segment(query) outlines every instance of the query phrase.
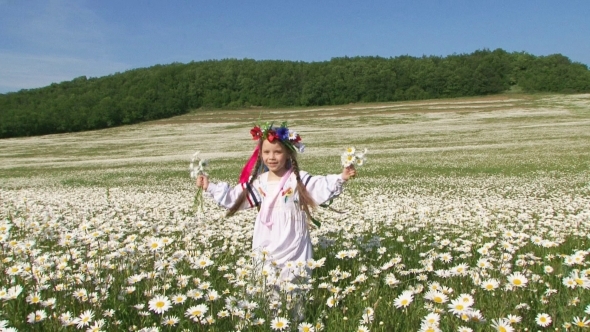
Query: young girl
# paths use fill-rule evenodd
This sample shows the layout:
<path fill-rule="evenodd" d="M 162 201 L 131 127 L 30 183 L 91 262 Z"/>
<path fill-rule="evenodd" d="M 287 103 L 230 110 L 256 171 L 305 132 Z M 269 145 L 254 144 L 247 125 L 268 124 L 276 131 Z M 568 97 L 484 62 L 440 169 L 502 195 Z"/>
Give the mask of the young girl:
<path fill-rule="evenodd" d="M 197 177 L 196 182 L 197 187 L 202 187 L 219 205 L 228 209 L 228 217 L 239 210 L 256 207 L 259 209 L 255 224 L 252 247 L 255 251 L 267 253 L 266 264 L 271 264 L 280 271 L 279 282 L 292 280 L 294 276 L 293 270 L 285 265 L 289 262 L 306 261 L 313 256 L 309 227 L 311 219 L 311 209 L 339 195 L 342 191 L 344 182 L 356 175 L 355 167 L 346 167 L 339 175 L 313 176 L 300 170 L 296 157 L 298 151 L 303 152 L 300 136 L 296 132 L 290 131 L 284 123 L 277 128 L 271 125 L 261 128 L 257 125 L 251 130 L 252 138 L 259 141 L 250 159 L 242 171 L 239 184 L 232 188 L 226 183 L 210 183 L 207 177 L 202 175 Z M 262 173 L 263 167 L 268 171 Z"/>

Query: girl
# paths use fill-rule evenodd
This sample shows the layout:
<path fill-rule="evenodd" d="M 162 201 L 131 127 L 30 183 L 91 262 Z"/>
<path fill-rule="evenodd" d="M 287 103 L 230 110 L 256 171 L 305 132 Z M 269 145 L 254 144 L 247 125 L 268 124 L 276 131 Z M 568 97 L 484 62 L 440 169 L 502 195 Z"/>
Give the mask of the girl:
<path fill-rule="evenodd" d="M 205 175 L 197 176 L 196 185 L 204 189 L 219 205 L 228 209 L 227 217 L 240 210 L 255 207 L 259 209 L 254 227 L 252 249 L 266 254 L 265 265 L 271 264 L 280 271 L 279 282 L 290 281 L 295 277 L 294 270 L 289 262 L 305 262 L 312 257 L 312 247 L 308 226 L 311 219 L 311 209 L 339 195 L 342 191 L 344 182 L 356 175 L 355 167 L 346 167 L 340 175 L 312 176 L 300 170 L 296 157 L 298 151 L 303 152 L 300 135 L 292 131 L 283 123 L 280 127 L 266 126 L 262 128 L 256 126 L 251 130 L 252 138 L 259 141 L 250 159 L 242 171 L 239 184 L 231 189 L 227 183 L 210 183 Z M 266 171 L 262 173 L 263 165 Z"/>

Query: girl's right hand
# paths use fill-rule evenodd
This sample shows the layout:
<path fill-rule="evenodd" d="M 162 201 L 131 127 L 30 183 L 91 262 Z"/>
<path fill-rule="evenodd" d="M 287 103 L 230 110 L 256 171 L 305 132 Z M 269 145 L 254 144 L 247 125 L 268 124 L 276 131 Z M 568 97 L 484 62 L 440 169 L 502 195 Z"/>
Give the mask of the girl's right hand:
<path fill-rule="evenodd" d="M 196 179 L 196 186 L 199 188 L 203 188 L 203 190 L 207 190 L 208 184 L 209 184 L 208 177 L 204 175 L 198 175 Z"/>

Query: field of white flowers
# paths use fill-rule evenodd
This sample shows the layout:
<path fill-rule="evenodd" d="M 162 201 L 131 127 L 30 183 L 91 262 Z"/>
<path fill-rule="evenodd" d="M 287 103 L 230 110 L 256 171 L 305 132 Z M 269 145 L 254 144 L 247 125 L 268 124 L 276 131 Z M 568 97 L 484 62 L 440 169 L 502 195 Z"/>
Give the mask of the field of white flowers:
<path fill-rule="evenodd" d="M 478 331 L 585 330 L 590 326 L 590 95 L 509 95 L 483 98 L 384 104 L 352 105 L 314 109 L 203 111 L 167 120 L 101 131 L 0 140 L 0 331 Z M 314 260 L 291 263 L 300 276 L 277 291 L 269 286 L 274 270 L 253 266 L 253 257 L 273 259 L 250 249 L 255 211 L 246 211 L 225 219 L 223 210 L 207 199 L 201 211 L 193 206 L 196 189 L 189 176 L 189 160 L 196 150 L 211 161 L 209 172 L 213 180 L 236 183 L 239 171 L 254 146 L 248 131 L 257 119 L 286 121 L 301 134 L 307 150 L 299 157 L 302 168 L 314 174 L 340 173 L 340 153 L 347 147 L 368 148 L 367 162 L 330 209 L 320 208 L 313 213 L 323 224 L 312 232 Z"/>

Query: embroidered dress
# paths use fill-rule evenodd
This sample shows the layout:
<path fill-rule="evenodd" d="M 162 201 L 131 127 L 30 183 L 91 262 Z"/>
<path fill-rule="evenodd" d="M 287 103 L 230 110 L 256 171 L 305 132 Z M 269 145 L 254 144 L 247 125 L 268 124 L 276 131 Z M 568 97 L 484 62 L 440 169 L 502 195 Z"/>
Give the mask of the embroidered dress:
<path fill-rule="evenodd" d="M 226 183 L 210 183 L 206 191 L 219 205 L 228 209 L 233 205 L 243 190 L 248 190 L 247 200 L 239 209 L 246 209 L 258 206 L 263 206 L 258 215 L 254 227 L 252 249 L 256 251 L 266 249 L 269 253 L 268 265 L 272 262 L 275 267 L 281 270 L 279 281 L 288 281 L 294 278 L 293 270 L 284 265 L 288 262 L 306 261 L 312 257 L 312 248 L 311 239 L 307 225 L 307 217 L 304 211 L 299 207 L 295 173 L 291 173 L 280 188 L 281 181 L 268 181 L 268 172 L 262 174 L 250 185 L 245 184 L 236 186 L 232 188 Z M 312 176 L 305 172 L 300 172 L 301 179 L 313 200 L 319 205 L 341 194 L 344 182 L 340 175 Z M 268 206 L 269 200 L 274 200 L 274 204 L 267 207 L 268 218 L 263 218 L 265 200 Z"/>

